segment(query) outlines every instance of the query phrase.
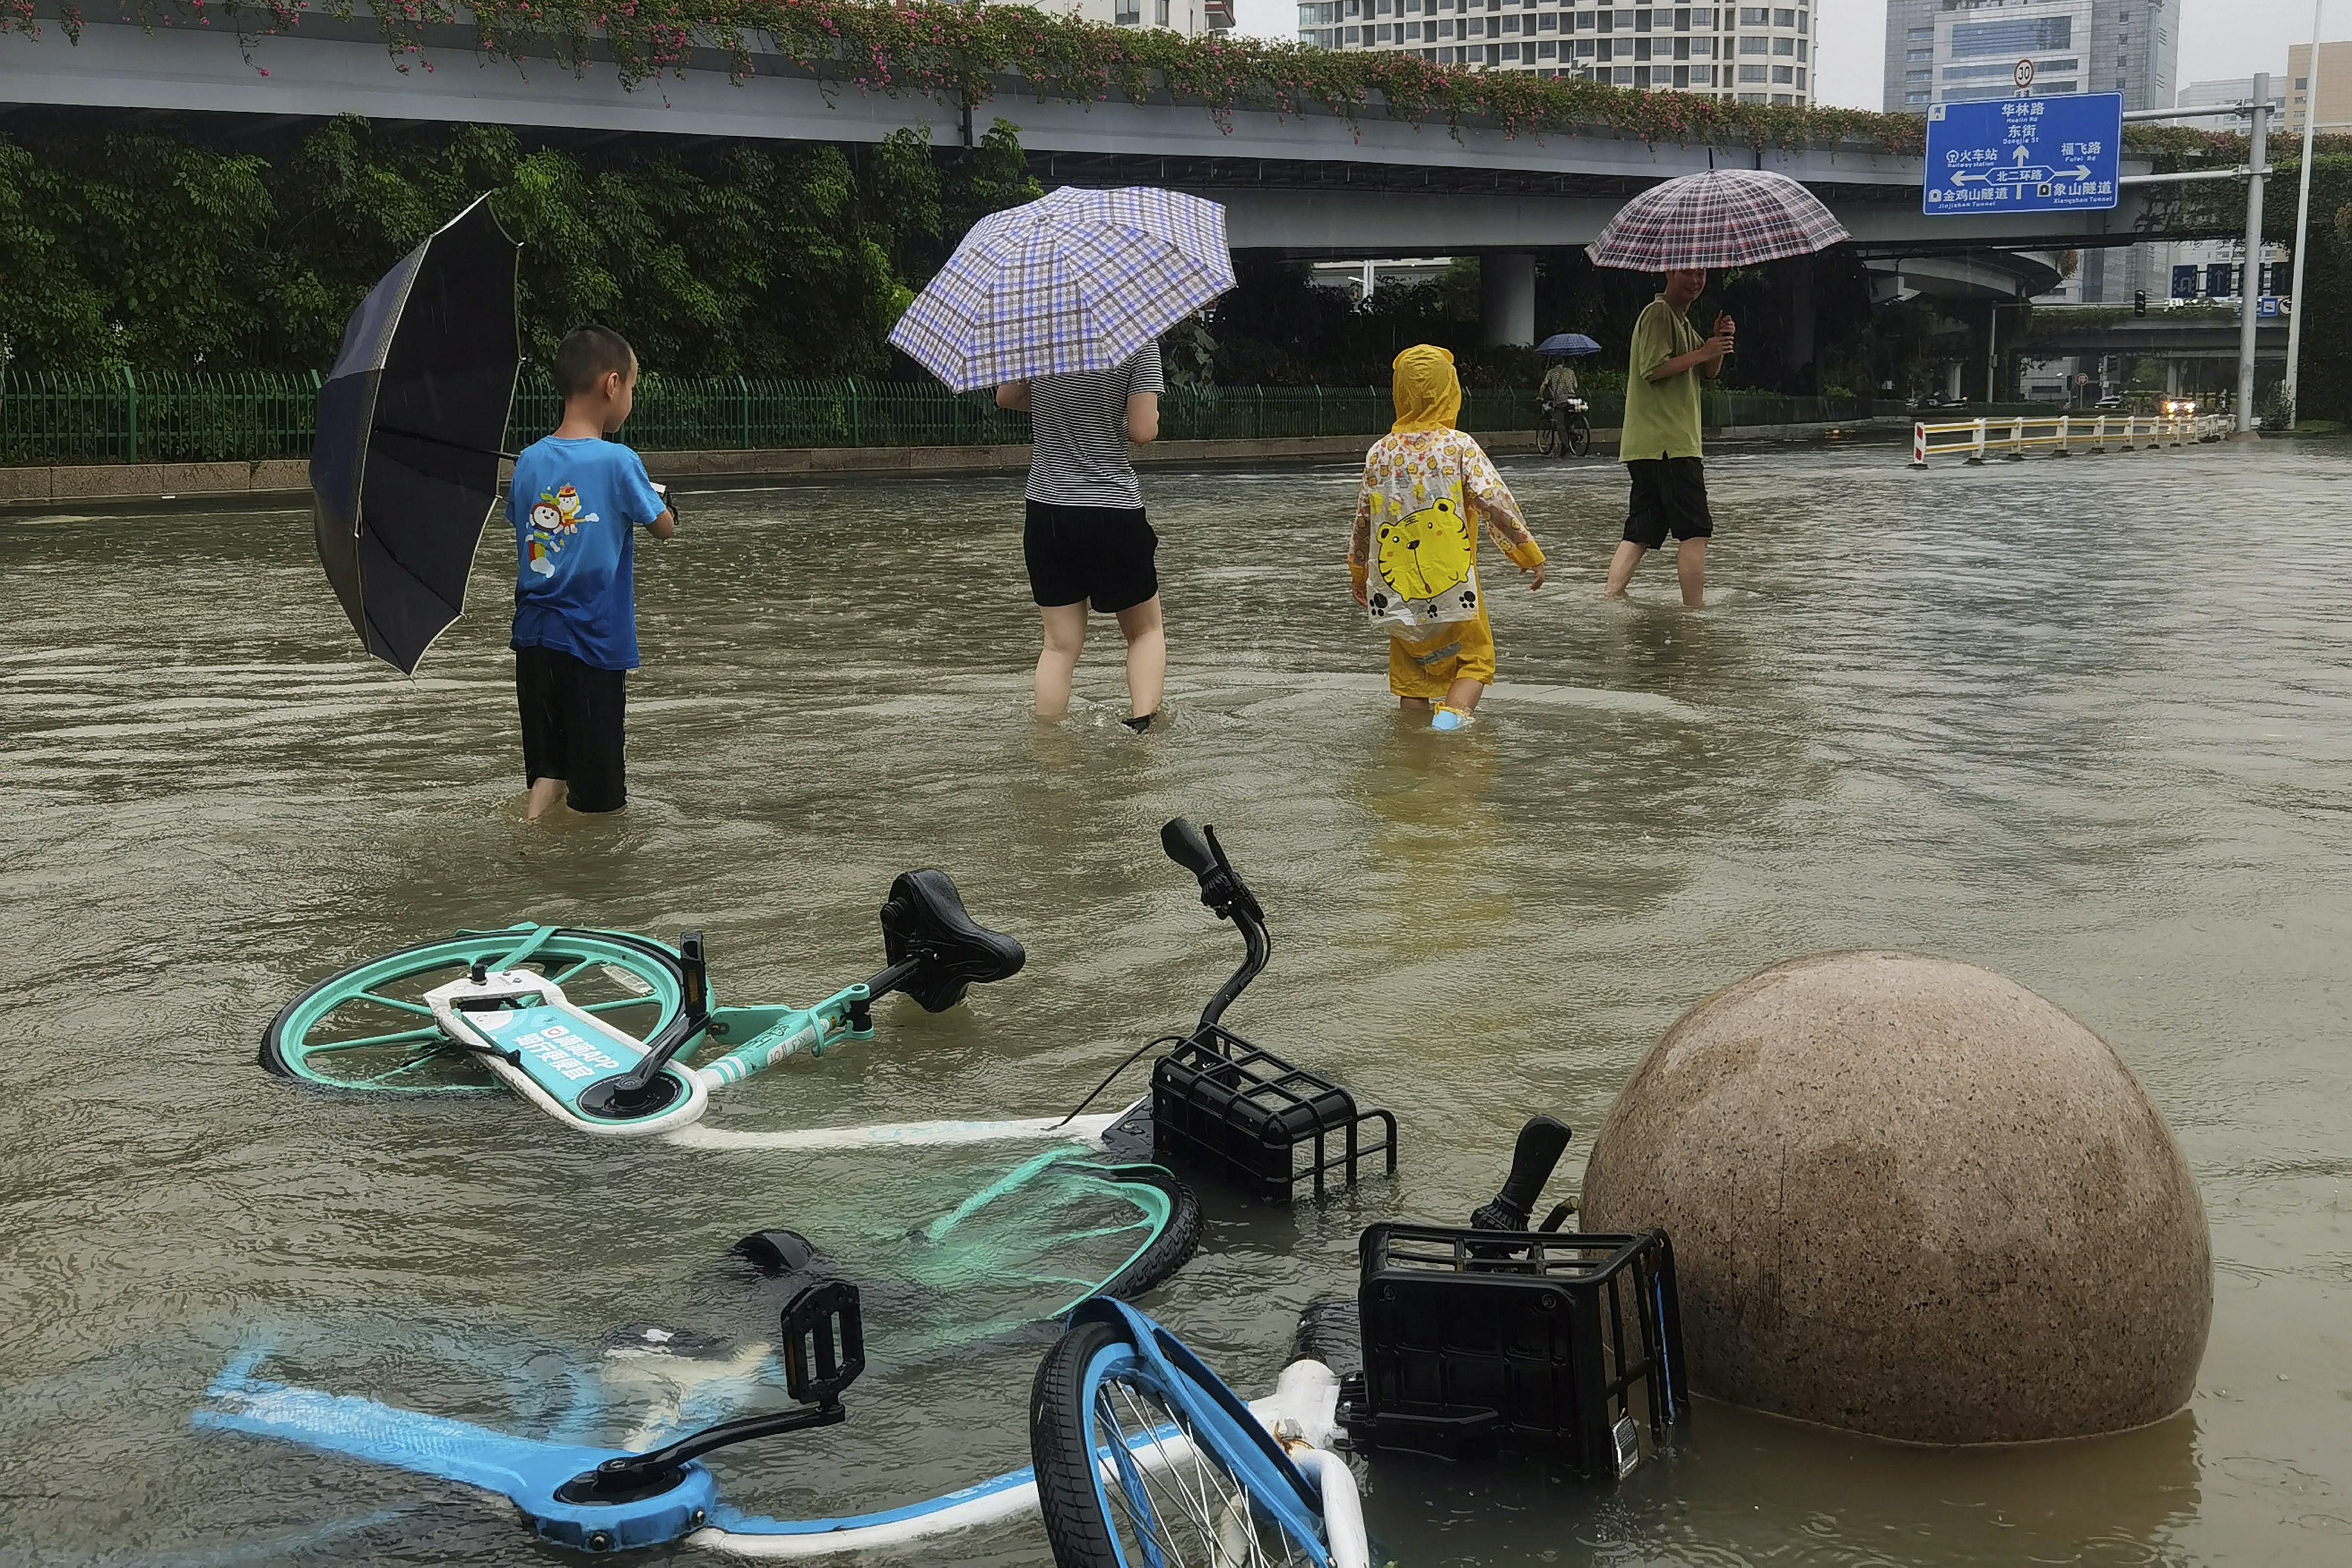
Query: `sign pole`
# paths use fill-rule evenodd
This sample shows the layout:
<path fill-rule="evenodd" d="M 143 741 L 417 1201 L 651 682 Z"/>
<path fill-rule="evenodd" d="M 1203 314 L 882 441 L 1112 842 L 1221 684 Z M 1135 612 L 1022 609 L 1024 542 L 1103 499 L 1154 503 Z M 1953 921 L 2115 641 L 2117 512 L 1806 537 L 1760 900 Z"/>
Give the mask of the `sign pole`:
<path fill-rule="evenodd" d="M 2292 423 L 2298 399 L 2299 347 L 2316 109 L 2319 86 L 2321 17 L 2324 0 L 2315 0 L 2312 37 L 2306 65 L 2298 207 L 2291 284 L 2284 393 Z"/>
<path fill-rule="evenodd" d="M 2264 177 L 2269 110 L 2269 73 L 2259 73 L 2254 76 L 2249 158 L 2245 257 L 2240 283 L 2241 334 L 2234 440 L 2258 440 L 2254 408 L 2257 328 L 2257 286 L 2260 275 Z"/>

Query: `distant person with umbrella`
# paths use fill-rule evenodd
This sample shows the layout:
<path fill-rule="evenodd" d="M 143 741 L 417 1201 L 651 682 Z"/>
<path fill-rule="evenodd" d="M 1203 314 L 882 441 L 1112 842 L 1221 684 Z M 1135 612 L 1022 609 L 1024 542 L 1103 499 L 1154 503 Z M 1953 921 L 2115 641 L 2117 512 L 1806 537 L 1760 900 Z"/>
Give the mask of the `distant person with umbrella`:
<path fill-rule="evenodd" d="M 1599 342 L 1581 333 L 1559 333 L 1538 344 L 1536 353 L 1554 361 L 1540 383 L 1539 397 L 1551 443 L 1543 449 L 1548 453 L 1564 453 L 1581 457 L 1589 449 L 1589 426 L 1584 420 L 1580 383 L 1571 363 L 1574 358 L 1600 352 Z"/>
<path fill-rule="evenodd" d="M 1149 186 L 1097 192 L 1063 187 L 1034 202 L 982 218 L 893 329 L 889 340 L 960 392 L 994 386 L 997 406 L 1032 414 L 1033 462 L 1025 496 L 1024 553 L 1044 638 L 1034 674 L 1035 714 L 1050 721 L 1066 716 L 1089 611 L 1115 615 L 1127 642 L 1128 727 L 1140 734 L 1160 716 L 1167 654 L 1152 532 L 1129 449 L 1157 438 L 1163 379 L 1158 336 L 1235 285 L 1219 204 Z"/>
<path fill-rule="evenodd" d="M 1672 537 L 1679 541 L 1675 564 L 1685 607 L 1703 606 L 1706 548 L 1714 531 L 1703 472 L 1700 382 L 1717 378 L 1735 344 L 1736 323 L 1719 311 L 1704 340 L 1686 318 L 1706 286 L 1706 271 L 1814 253 L 1850 237 L 1817 199 L 1794 180 L 1764 171 L 1730 170 L 1670 179 L 1628 203 L 1586 250 L 1595 265 L 1663 273 L 1664 287 L 1638 319 L 1631 342 L 1620 455 L 1628 471 L 1631 497 L 1624 531 L 1609 568 L 1603 597 L 1622 597 L 1643 557 Z"/>
<path fill-rule="evenodd" d="M 516 532 L 518 571 L 511 640 L 529 800 L 525 816 L 535 819 L 561 801 L 582 812 L 613 811 L 625 804 L 624 725 L 626 673 L 639 665 L 634 607 L 633 542 L 638 527 L 665 541 L 676 533 L 676 518 L 634 450 L 608 440 L 631 413 L 639 368 L 632 349 L 617 332 L 589 325 L 564 338 L 553 361 L 552 380 L 564 404 L 556 431 L 521 451 L 508 487 L 507 514 Z"/>

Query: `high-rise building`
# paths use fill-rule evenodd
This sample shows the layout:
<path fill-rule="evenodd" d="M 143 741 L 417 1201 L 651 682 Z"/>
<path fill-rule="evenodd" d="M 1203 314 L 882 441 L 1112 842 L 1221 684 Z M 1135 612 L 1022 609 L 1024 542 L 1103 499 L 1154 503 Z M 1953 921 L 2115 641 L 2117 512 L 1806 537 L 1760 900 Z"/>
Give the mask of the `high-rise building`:
<path fill-rule="evenodd" d="M 1576 77 L 1643 89 L 1672 89 L 1759 104 L 1810 106 L 1813 101 L 1813 15 L 1811 0 L 1766 6 L 1627 6 L 1592 0 L 1311 0 L 1299 5 L 1300 41 L 1314 47 L 1352 51 L 1414 52 L 1434 62 L 1557 77 Z"/>
<path fill-rule="evenodd" d="M 2316 131 L 2339 131 L 2352 127 L 2352 41 L 2323 41 L 2319 46 L 2319 66 L 2315 93 L 2309 67 L 2311 47 L 2307 43 L 2290 46 L 2284 88 L 2284 133 L 2300 139 L 2306 105 L 2315 98 Z"/>
<path fill-rule="evenodd" d="M 1889 0 L 1882 105 L 1889 111 L 1923 112 L 1932 104 L 2011 97 L 2120 92 L 2125 110 L 2174 108 L 2180 0 Z M 2085 250 L 2076 281 L 2084 300 L 2126 299 L 2142 288 L 2157 298 L 2169 284 L 2160 246 L 2135 246 L 2124 251 Z M 2030 64 L 2030 85 L 2021 90 L 2015 82 Z"/>
<path fill-rule="evenodd" d="M 1234 0 L 1035 0 L 1043 9 L 1106 26 L 1173 30 L 1193 36 L 1233 28 L 1234 22 Z"/>
<path fill-rule="evenodd" d="M 2180 0 L 1889 0 L 1883 105 L 1889 111 L 1920 112 L 1932 103 L 2013 96 L 2015 73 L 2021 62 L 2032 61 L 2033 95 L 2120 91 L 2126 109 L 2173 108 Z"/>
<path fill-rule="evenodd" d="M 2177 108 L 2239 105 L 2251 99 L 2254 88 L 2254 78 L 2249 77 L 2194 81 L 2179 89 Z M 2284 114 L 2286 101 L 2284 78 L 2273 76 L 2271 80 L 2273 110 Z"/>

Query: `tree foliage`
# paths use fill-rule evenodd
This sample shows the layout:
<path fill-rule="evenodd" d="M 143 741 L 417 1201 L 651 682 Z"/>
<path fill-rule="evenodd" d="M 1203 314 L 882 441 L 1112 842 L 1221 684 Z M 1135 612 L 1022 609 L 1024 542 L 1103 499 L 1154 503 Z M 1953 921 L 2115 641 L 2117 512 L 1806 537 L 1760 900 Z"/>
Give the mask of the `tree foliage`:
<path fill-rule="evenodd" d="M 482 193 L 523 250 L 520 300 L 529 353 L 543 361 L 571 325 L 603 320 L 629 337 L 647 364 L 676 373 L 876 374 L 887 369 L 887 329 L 978 215 L 1035 196 L 1013 128 L 1000 120 L 973 151 L 934 152 L 919 133 L 902 131 L 875 150 L 738 141 L 685 154 L 650 137 L 582 151 L 488 125 L 394 131 L 349 116 L 326 122 L 274 158 L 209 143 L 202 121 L 183 131 L 71 129 L 0 141 L 0 343 L 16 364 L 143 370 L 322 368 L 331 358 L 348 311 L 391 264 Z"/>

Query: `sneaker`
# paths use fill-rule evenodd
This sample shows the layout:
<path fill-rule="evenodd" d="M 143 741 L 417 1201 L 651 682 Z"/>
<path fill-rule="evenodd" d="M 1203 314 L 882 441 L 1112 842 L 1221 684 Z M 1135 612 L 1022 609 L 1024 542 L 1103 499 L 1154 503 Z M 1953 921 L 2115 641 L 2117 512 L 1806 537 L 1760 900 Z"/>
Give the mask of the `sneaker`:
<path fill-rule="evenodd" d="M 1121 719 L 1119 723 L 1129 729 L 1132 733 L 1142 734 L 1150 728 L 1158 716 L 1155 709 L 1155 713 L 1134 716 Z"/>
<path fill-rule="evenodd" d="M 1474 721 L 1473 716 L 1441 705 L 1437 706 L 1432 719 L 1430 727 L 1433 731 L 1454 731 L 1468 727 Z"/>

